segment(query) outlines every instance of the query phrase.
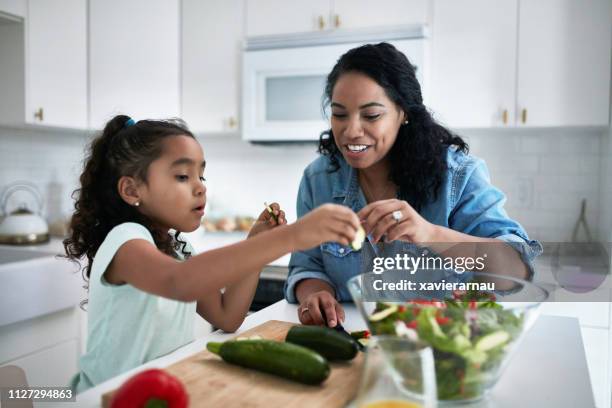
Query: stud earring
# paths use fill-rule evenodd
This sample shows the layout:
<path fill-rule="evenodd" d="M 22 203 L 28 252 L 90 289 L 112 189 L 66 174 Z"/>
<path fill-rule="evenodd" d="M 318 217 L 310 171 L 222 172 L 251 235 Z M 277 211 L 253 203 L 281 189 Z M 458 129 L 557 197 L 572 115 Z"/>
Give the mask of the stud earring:
<path fill-rule="evenodd" d="M 409 122 L 410 121 L 406 120 L 403 122 L 403 125 L 407 125 Z"/>
<path fill-rule="evenodd" d="M 134 203 L 134 206 L 138 207 L 140 204 L 140 202 L 138 201 Z"/>

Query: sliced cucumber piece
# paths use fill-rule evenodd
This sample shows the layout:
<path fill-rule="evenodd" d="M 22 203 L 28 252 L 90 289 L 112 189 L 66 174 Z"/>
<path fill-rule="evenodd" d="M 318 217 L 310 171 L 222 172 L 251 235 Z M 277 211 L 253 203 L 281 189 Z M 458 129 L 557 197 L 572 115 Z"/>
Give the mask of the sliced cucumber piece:
<path fill-rule="evenodd" d="M 475 348 L 481 351 L 487 351 L 497 347 L 506 343 L 510 338 L 510 336 L 508 332 L 501 330 L 494 332 L 489 334 L 483 337 L 476 343 Z"/>
<path fill-rule="evenodd" d="M 353 241 L 351 242 L 351 246 L 353 250 L 359 250 L 361 249 L 366 236 L 365 229 L 361 226 L 360 226 Z"/>
<path fill-rule="evenodd" d="M 392 305 L 387 308 L 383 310 L 373 314 L 369 316 L 369 320 L 373 322 L 380 321 L 384 319 L 394 313 L 397 312 L 398 308 L 397 305 Z"/>

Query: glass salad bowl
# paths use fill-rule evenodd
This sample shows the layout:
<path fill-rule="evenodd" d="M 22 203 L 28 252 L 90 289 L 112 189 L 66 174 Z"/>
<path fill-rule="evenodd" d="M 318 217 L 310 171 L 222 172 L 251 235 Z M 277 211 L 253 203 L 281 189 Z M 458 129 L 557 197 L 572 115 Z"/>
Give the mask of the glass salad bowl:
<path fill-rule="evenodd" d="M 475 272 L 466 273 L 456 280 L 453 272 L 443 272 L 428 283 L 442 283 L 437 286 L 415 287 L 411 290 L 399 285 L 400 289 L 381 291 L 381 275 L 369 273 L 356 276 L 348 280 L 347 285 L 354 301 L 373 335 L 402 336 L 431 346 L 434 356 L 438 401 L 469 402 L 480 399 L 492 389 L 502 374 L 523 336 L 530 328 L 537 317 L 540 304 L 548 298 L 548 292 L 533 283 L 511 277 Z M 399 283 L 402 279 L 384 274 L 384 281 Z"/>

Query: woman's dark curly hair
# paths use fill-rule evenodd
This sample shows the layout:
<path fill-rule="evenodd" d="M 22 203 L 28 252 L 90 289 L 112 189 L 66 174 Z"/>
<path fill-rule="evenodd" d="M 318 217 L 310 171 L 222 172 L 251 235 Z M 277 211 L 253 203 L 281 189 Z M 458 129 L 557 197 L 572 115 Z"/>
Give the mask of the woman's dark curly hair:
<path fill-rule="evenodd" d="M 415 74 L 415 68 L 409 61 L 406 56 L 390 44 L 389 43 L 367 44 L 350 50 L 341 56 L 327 78 L 323 101 L 324 108 L 330 105 L 334 87 L 341 76 L 349 72 L 357 72 L 365 75 L 377 82 L 385 91 L 387 95 L 407 116 L 409 123 L 401 125 L 395 142 L 387 156 L 390 162 L 390 180 L 399 187 L 399 197 L 407 202 L 419 212 L 426 203 L 436 199 L 438 191 L 444 180 L 447 167 L 446 152 L 449 146 L 454 145 L 457 149 L 467 153 L 469 149 L 465 141 L 434 121 L 423 102 L 420 85 Z M 332 164 L 331 172 L 339 169 L 339 150 L 336 144 L 332 130 L 330 129 L 321 134 L 318 148 L 318 152 L 329 157 Z"/>
<path fill-rule="evenodd" d="M 84 268 L 84 279 L 88 281 L 94 256 L 107 235 L 115 226 L 127 222 L 135 222 L 143 225 L 150 231 L 158 248 L 168 255 L 176 256 L 174 250 L 180 248 L 182 253 L 188 257 L 190 253 L 184 250 L 186 243 L 179 238 L 179 230 L 172 238 L 167 232 L 154 228 L 153 223 L 133 206 L 125 202 L 118 193 L 118 181 L 123 176 L 132 176 L 146 183 L 148 169 L 151 163 L 162 154 L 162 141 L 169 137 L 180 135 L 194 137 L 181 121 L 173 120 L 164 121 L 142 120 L 134 123 L 127 115 L 117 115 L 107 123 L 102 133 L 92 141 L 85 160 L 84 169 L 80 177 L 80 187 L 73 192 L 75 210 L 72 216 L 70 224 L 71 235 L 63 241 L 66 257 L 80 265 L 79 261 L 86 255 L 88 263 Z"/>

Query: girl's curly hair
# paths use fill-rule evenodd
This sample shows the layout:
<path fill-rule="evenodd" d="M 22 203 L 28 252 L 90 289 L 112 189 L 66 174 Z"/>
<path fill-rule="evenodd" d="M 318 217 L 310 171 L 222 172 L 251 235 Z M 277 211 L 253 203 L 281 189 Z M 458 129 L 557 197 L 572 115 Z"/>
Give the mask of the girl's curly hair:
<path fill-rule="evenodd" d="M 350 50 L 341 56 L 327 78 L 323 100 L 324 110 L 330 104 L 334 87 L 340 76 L 349 72 L 359 72 L 374 80 L 383 88 L 390 99 L 407 114 L 409 123 L 401 126 L 394 144 L 388 154 L 390 165 L 390 180 L 399 187 L 399 197 L 407 202 L 419 212 L 426 203 L 436 199 L 438 191 L 444 180 L 446 168 L 446 151 L 451 144 L 466 153 L 470 150 L 463 139 L 437 123 L 432 117 L 423 103 L 420 85 L 415 74 L 416 69 L 409 61 L 406 56 L 390 44 L 385 42 L 377 44 L 368 44 Z M 319 142 L 318 152 L 329 157 L 332 164 L 331 172 L 339 169 L 339 150 L 335 142 L 333 133 L 331 129 L 322 132 Z"/>
<path fill-rule="evenodd" d="M 136 222 L 146 227 L 151 233 L 158 248 L 168 255 L 176 256 L 175 249 L 179 250 L 188 257 L 190 253 L 185 250 L 185 242 L 179 238 L 180 231 L 176 231 L 174 237 L 170 236 L 167 231 L 157 230 L 149 219 L 123 200 L 118 193 L 118 181 L 123 176 L 132 176 L 147 183 L 147 172 L 151 163 L 162 154 L 162 142 L 166 137 L 181 136 L 195 137 L 180 120 L 155 121 L 151 120 L 142 120 L 135 123 L 127 115 L 117 115 L 107 123 L 101 134 L 92 141 L 85 160 L 84 169 L 80 177 L 80 187 L 73 192 L 75 210 L 70 221 L 70 236 L 63 241 L 66 257 L 80 265 L 80 261 L 85 255 L 88 263 L 83 267 L 84 279 L 88 281 L 94 256 L 107 235 L 115 226 L 127 222 Z"/>

